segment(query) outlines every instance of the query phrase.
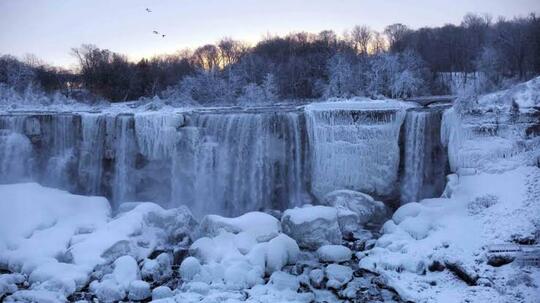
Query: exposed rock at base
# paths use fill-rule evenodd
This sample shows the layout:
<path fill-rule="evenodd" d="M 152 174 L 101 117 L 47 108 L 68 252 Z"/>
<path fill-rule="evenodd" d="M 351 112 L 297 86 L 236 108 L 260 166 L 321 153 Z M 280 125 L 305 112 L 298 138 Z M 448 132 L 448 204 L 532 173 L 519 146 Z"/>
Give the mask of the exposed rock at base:
<path fill-rule="evenodd" d="M 453 273 L 459 278 L 469 285 L 472 286 L 476 285 L 479 277 L 475 270 L 471 267 L 458 260 L 449 259 L 445 261 L 445 265 L 447 269 Z"/>
<path fill-rule="evenodd" d="M 349 190 L 337 190 L 329 193 L 325 196 L 322 202 L 325 205 L 347 210 L 354 212 L 358 217 L 358 223 L 360 226 L 364 226 L 368 223 L 375 223 L 380 222 L 386 218 L 388 211 L 384 203 L 375 200 L 370 196 L 360 192 Z"/>
<path fill-rule="evenodd" d="M 337 209 L 332 207 L 322 206 L 316 206 L 306 205 L 300 208 L 289 209 L 284 212 L 281 223 L 283 232 L 288 235 L 296 241 L 300 247 L 310 250 L 315 250 L 324 245 L 335 244 L 341 244 L 342 234 L 339 227 Z"/>

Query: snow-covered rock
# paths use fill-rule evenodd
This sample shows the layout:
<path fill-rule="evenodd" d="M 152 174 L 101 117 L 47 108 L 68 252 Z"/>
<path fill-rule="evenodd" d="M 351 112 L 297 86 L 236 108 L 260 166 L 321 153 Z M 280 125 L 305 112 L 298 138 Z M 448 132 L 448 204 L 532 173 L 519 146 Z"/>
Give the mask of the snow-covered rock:
<path fill-rule="evenodd" d="M 283 232 L 296 240 L 299 246 L 306 249 L 315 250 L 323 245 L 334 244 L 341 244 L 342 236 L 338 222 L 337 209 L 332 207 L 322 206 L 315 206 L 307 205 L 300 208 L 289 209 L 284 212 L 281 223 Z"/>
<path fill-rule="evenodd" d="M 538 289 L 520 279 L 512 289 L 507 287 L 507 281 L 514 279 L 516 269 L 509 265 L 493 267 L 486 262 L 485 247 L 494 244 L 511 243 L 516 235 L 533 235 L 538 229 L 538 213 L 540 213 L 540 204 L 536 203 L 540 196 L 540 169 L 536 167 L 519 167 L 515 169 L 497 173 L 482 173 L 471 175 L 460 175 L 453 182 L 451 196 L 447 198 L 426 199 L 418 203 L 408 203 L 398 209 L 382 228 L 383 235 L 377 240 L 374 248 L 369 251 L 360 259 L 359 267 L 381 273 L 403 298 L 420 301 L 444 301 L 452 291 L 458 300 L 483 301 L 487 298 L 497 298 L 497 302 L 512 301 L 515 297 L 531 298 L 538 294 Z M 481 286 L 482 292 L 471 292 L 468 285 L 474 285 L 490 279 L 491 287 Z M 532 269 L 526 280 L 540 274 L 537 269 Z M 426 288 L 426 278 L 435 282 Z M 496 289 L 508 289 L 505 294 L 500 294 Z M 525 302 L 535 302 L 526 298 Z"/>
<path fill-rule="evenodd" d="M 95 281 L 90 284 L 90 289 L 96 296 L 101 302 L 113 302 L 123 300 L 126 296 L 126 292 L 125 288 L 113 279 L 106 279 L 100 282 Z"/>
<path fill-rule="evenodd" d="M 269 241 L 267 246 L 266 257 L 266 264 L 267 272 L 270 273 L 281 270 L 285 265 L 290 264 L 294 264 L 296 261 L 300 252 L 299 248 L 296 242 L 285 234 L 280 234 L 280 235 Z"/>
<path fill-rule="evenodd" d="M 168 278 L 172 276 L 172 261 L 170 255 L 166 253 L 162 253 L 155 259 L 145 259 L 142 266 L 141 271 L 141 275 L 143 279 L 154 281 L 160 281 Z"/>
<path fill-rule="evenodd" d="M 197 259 L 193 257 L 189 257 L 185 259 L 184 260 L 180 266 L 180 275 L 183 280 L 188 281 L 192 280 L 195 276 L 201 272 L 201 264 L 198 259 Z"/>
<path fill-rule="evenodd" d="M 112 278 L 125 289 L 129 288 L 130 283 L 136 280 L 140 280 L 140 273 L 138 265 L 136 261 L 133 257 L 129 256 L 123 256 L 114 261 L 114 269 L 112 273 Z"/>
<path fill-rule="evenodd" d="M 350 260 L 352 256 L 352 251 L 348 248 L 344 246 L 340 245 L 325 245 L 318 248 L 317 253 L 318 257 L 321 262 L 331 262 L 335 263 L 344 262 Z"/>
<path fill-rule="evenodd" d="M 317 288 L 321 288 L 323 286 L 323 282 L 325 277 L 325 274 L 323 270 L 319 269 L 314 269 L 309 272 L 309 278 L 312 285 Z"/>
<path fill-rule="evenodd" d="M 203 218 L 199 227 L 202 236 L 211 237 L 216 237 L 222 229 L 228 232 L 238 234 L 236 233 L 244 232 L 254 237 L 259 242 L 264 242 L 269 240 L 278 235 L 281 230 L 280 223 L 276 218 L 268 214 L 261 212 L 250 212 L 235 218 L 228 218 L 216 215 L 208 215 Z"/>
<path fill-rule="evenodd" d="M 340 289 L 352 279 L 353 273 L 352 269 L 346 266 L 334 264 L 331 264 L 326 267 L 325 272 L 328 279 L 327 283 L 327 287 L 335 289 Z"/>
<path fill-rule="evenodd" d="M 173 296 L 174 294 L 172 290 L 169 287 L 165 286 L 158 286 L 152 290 L 152 300 L 156 300 L 168 298 Z"/>
<path fill-rule="evenodd" d="M 139 301 L 144 300 L 151 297 L 151 295 L 150 284 L 147 282 L 139 280 L 135 280 L 130 283 L 128 290 L 128 299 L 130 300 Z"/>
<path fill-rule="evenodd" d="M 20 274 L 16 273 L 14 274 L 4 274 L 0 275 L 0 297 L 4 296 L 4 295 L 13 293 L 17 291 L 18 289 L 18 284 L 20 284 L 24 282 L 25 281 L 25 277 Z"/>
<path fill-rule="evenodd" d="M 372 222 L 376 223 L 384 219 L 387 214 L 387 209 L 383 202 L 376 201 L 370 196 L 360 192 L 349 190 L 337 190 L 327 194 L 322 201 L 324 205 L 330 206 L 351 211 L 358 215 L 358 225 L 363 226 L 367 223 Z"/>
<path fill-rule="evenodd" d="M 298 277 L 292 275 L 281 271 L 275 271 L 270 277 L 270 283 L 278 290 L 290 290 L 296 292 L 299 288 L 299 284 Z"/>

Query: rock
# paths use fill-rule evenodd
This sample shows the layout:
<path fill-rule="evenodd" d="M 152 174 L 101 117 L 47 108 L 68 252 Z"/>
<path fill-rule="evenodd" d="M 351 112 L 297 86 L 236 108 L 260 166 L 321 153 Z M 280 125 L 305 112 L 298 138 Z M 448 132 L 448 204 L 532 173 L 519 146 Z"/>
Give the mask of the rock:
<path fill-rule="evenodd" d="M 128 299 L 130 300 L 139 301 L 144 300 L 150 297 L 151 296 L 150 285 L 150 284 L 144 281 L 138 280 L 131 282 L 128 289 Z"/>
<path fill-rule="evenodd" d="M 201 272 L 202 267 L 198 259 L 197 259 L 193 257 L 189 257 L 184 260 L 180 266 L 180 277 L 185 281 L 191 281 L 195 276 Z"/>
<path fill-rule="evenodd" d="M 332 288 L 338 290 L 340 289 L 352 279 L 353 273 L 352 269 L 349 267 L 335 264 L 331 264 L 326 267 L 326 275 L 328 279 L 327 286 L 328 288 Z"/>
<path fill-rule="evenodd" d="M 153 260 L 149 259 L 145 259 L 141 270 L 141 274 L 143 279 L 153 281 L 164 281 L 172 276 L 172 264 L 171 257 L 166 253 L 162 253 Z"/>
<path fill-rule="evenodd" d="M 114 261 L 114 269 L 112 273 L 112 276 L 117 283 L 121 285 L 125 289 L 127 289 L 132 281 L 139 280 L 140 278 L 140 274 L 138 265 L 136 261 L 133 257 L 129 256 L 123 256 Z"/>
<path fill-rule="evenodd" d="M 267 273 L 270 273 L 281 270 L 285 265 L 290 264 L 294 264 L 298 258 L 300 250 L 296 242 L 285 234 L 280 234 L 280 235 L 269 241 L 267 245 L 266 258 L 266 269 Z"/>
<path fill-rule="evenodd" d="M 338 223 L 343 236 L 346 239 L 354 239 L 354 234 L 359 228 L 359 216 L 354 212 L 348 209 L 342 208 L 337 208 Z"/>
<path fill-rule="evenodd" d="M 174 294 L 172 290 L 169 287 L 165 286 L 159 286 L 152 290 L 152 300 L 156 300 L 161 299 L 172 297 Z"/>
<path fill-rule="evenodd" d="M 293 238 L 298 244 L 302 248 L 310 250 L 317 250 L 321 245 L 336 244 L 341 244 L 342 235 L 339 226 L 336 208 L 324 206 L 315 206 L 307 205 L 301 208 L 288 209 L 284 212 L 281 223 L 283 232 Z"/>
<path fill-rule="evenodd" d="M 222 229 L 235 235 L 241 232 L 245 232 L 251 235 L 259 242 L 265 242 L 275 237 L 281 232 L 280 221 L 271 215 L 261 212 L 250 212 L 235 218 L 228 218 L 216 215 L 208 215 L 203 218 L 199 227 L 199 232 L 202 237 L 216 237 Z"/>
<path fill-rule="evenodd" d="M 109 248 L 102 253 L 101 256 L 106 261 L 103 263 L 111 263 L 122 256 L 129 255 L 131 255 L 134 250 L 135 250 L 129 240 L 120 240 L 114 244 Z"/>
<path fill-rule="evenodd" d="M 322 203 L 325 205 L 331 206 L 352 211 L 358 215 L 358 224 L 363 227 L 366 223 L 377 222 L 381 222 L 387 215 L 387 209 L 383 202 L 376 201 L 370 196 L 360 192 L 349 190 L 337 190 L 327 194 L 323 199 Z"/>
<path fill-rule="evenodd" d="M 323 282 L 325 277 L 324 275 L 324 271 L 320 269 L 314 269 L 309 272 L 309 278 L 312 285 L 316 288 L 322 288 L 323 286 Z"/>
<path fill-rule="evenodd" d="M 428 266 L 428 270 L 432 272 L 440 272 L 444 270 L 445 268 L 445 266 L 440 262 L 436 260 L 435 260 Z"/>
<path fill-rule="evenodd" d="M 479 277 L 475 270 L 469 266 L 466 265 L 462 262 L 458 260 L 445 260 L 445 264 L 449 271 L 453 272 L 456 276 L 465 282 L 469 285 L 472 286 L 476 285 L 476 283 Z"/>
<path fill-rule="evenodd" d="M 299 288 L 299 282 L 298 277 L 289 274 L 281 271 L 276 271 L 271 275 L 270 279 L 270 283 L 278 290 L 290 290 L 294 292 L 297 292 Z"/>
<path fill-rule="evenodd" d="M 124 288 L 122 286 L 112 279 L 107 279 L 103 281 L 91 284 L 91 288 L 99 301 L 102 302 L 112 302 L 119 301 L 124 299 L 126 295 Z"/>
<path fill-rule="evenodd" d="M 317 254 L 321 262 L 332 262 L 336 263 L 343 262 L 350 260 L 352 256 L 352 251 L 348 248 L 344 246 L 340 245 L 324 245 L 317 250 Z"/>
<path fill-rule="evenodd" d="M 14 274 L 4 274 L 0 275 L 0 297 L 7 294 L 15 293 L 18 289 L 18 288 L 17 284 L 21 284 L 25 281 L 25 277 L 23 275 L 16 273 L 12 273 Z"/>
<path fill-rule="evenodd" d="M 495 267 L 499 267 L 510 263 L 514 261 L 515 257 L 513 256 L 501 254 L 502 255 L 489 255 L 487 259 L 488 259 L 487 264 Z"/>

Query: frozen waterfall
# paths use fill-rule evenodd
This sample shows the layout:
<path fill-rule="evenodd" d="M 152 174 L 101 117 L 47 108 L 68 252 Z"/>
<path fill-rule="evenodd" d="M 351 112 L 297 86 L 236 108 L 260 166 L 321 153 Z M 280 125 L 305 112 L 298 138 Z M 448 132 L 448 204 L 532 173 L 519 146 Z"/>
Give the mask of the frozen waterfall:
<path fill-rule="evenodd" d="M 107 196 L 115 209 L 120 203 L 132 201 L 153 201 L 165 207 L 187 205 L 198 215 L 213 213 L 231 216 L 255 210 L 288 208 L 305 203 L 316 202 L 328 192 L 339 189 L 353 189 L 393 202 L 400 198 L 405 203 L 440 193 L 446 166 L 443 149 L 438 143 L 441 111 L 411 110 L 400 102 L 324 102 L 301 107 L 196 109 L 178 112 L 98 113 L 11 113 L 0 115 L 0 182 L 7 183 L 29 180 L 81 194 Z"/>
<path fill-rule="evenodd" d="M 311 161 L 311 192 L 320 199 L 327 193 L 336 189 L 349 189 L 369 193 L 381 197 L 388 197 L 393 195 L 396 190 L 400 157 L 399 138 L 400 130 L 405 114 L 405 108 L 388 108 L 383 104 L 374 108 L 366 108 L 353 104 L 349 107 L 342 107 L 315 104 L 306 108 L 306 118 L 310 145 Z"/>

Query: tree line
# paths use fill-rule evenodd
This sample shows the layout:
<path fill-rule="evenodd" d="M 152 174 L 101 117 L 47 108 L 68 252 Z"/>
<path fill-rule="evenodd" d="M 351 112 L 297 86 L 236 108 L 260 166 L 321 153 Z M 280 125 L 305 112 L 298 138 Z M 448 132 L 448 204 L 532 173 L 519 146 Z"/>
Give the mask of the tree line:
<path fill-rule="evenodd" d="M 159 56 L 132 62 L 124 55 L 88 44 L 72 49 L 73 56 L 77 59 L 78 67 L 75 71 L 49 66 L 32 56 L 21 60 L 8 55 L 0 56 L 0 83 L 21 91 L 31 85 L 49 92 L 62 92 L 66 94 L 83 91 L 89 92 L 93 95 L 114 102 L 157 96 L 167 99 L 201 104 L 274 102 L 282 100 L 290 100 L 356 96 L 405 98 L 413 96 L 450 93 L 449 77 L 458 76 L 462 81 L 482 79 L 481 89 L 488 90 L 502 87 L 505 83 L 527 79 L 540 74 L 540 19 L 533 14 L 512 19 L 500 18 L 494 22 L 489 15 L 467 14 L 459 25 L 450 24 L 439 27 L 412 29 L 402 24 L 388 25 L 382 33 L 365 26 L 356 26 L 340 35 L 328 30 L 316 34 L 301 32 L 280 36 L 266 36 L 254 46 L 229 38 L 191 50 L 184 50 L 172 55 Z"/>

